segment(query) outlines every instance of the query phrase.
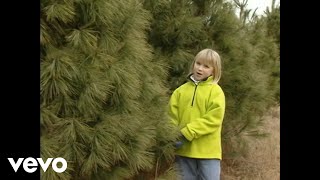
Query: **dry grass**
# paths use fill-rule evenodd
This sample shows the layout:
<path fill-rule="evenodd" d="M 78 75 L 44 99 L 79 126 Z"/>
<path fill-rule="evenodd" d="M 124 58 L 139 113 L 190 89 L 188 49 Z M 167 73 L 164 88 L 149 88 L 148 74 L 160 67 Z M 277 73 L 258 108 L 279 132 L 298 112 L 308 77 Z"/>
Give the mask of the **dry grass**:
<path fill-rule="evenodd" d="M 262 128 L 264 131 L 269 133 L 269 136 L 265 138 L 249 140 L 249 145 L 248 154 L 246 158 L 228 159 L 222 160 L 222 175 L 221 180 L 280 180 L 280 106 L 273 108 L 266 114 L 264 121 L 265 123 Z"/>

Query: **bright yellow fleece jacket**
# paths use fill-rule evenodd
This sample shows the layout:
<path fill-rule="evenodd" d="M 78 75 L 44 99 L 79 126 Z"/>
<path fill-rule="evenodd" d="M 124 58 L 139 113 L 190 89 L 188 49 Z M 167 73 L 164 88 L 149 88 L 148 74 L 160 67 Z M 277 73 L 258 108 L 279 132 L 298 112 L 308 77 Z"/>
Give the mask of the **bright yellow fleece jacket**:
<path fill-rule="evenodd" d="M 213 83 L 213 77 L 211 76 L 205 80 L 201 81 L 197 84 L 190 79 L 190 80 L 176 89 L 171 96 L 169 104 L 169 114 L 171 121 L 181 129 L 181 132 L 188 141 L 183 144 L 181 148 L 177 149 L 176 154 L 181 156 L 193 158 L 210 158 L 220 159 L 222 158 L 221 135 L 221 131 L 225 110 L 225 97 L 223 91 L 219 85 Z"/>

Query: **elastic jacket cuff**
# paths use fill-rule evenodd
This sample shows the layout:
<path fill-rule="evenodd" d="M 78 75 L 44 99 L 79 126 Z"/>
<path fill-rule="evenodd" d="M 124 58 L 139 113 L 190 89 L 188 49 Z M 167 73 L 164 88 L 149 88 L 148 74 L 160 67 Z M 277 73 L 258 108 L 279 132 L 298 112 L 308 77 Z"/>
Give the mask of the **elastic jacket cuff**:
<path fill-rule="evenodd" d="M 188 129 L 189 128 L 185 127 L 181 129 L 181 132 L 184 137 L 189 141 L 192 141 L 193 140 L 193 136 L 192 135 Z"/>

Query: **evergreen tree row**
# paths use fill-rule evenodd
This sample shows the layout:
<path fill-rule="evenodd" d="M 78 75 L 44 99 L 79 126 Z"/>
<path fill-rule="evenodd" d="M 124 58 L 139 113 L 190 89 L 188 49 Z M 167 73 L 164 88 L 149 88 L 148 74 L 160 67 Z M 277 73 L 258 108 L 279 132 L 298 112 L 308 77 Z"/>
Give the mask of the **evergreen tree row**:
<path fill-rule="evenodd" d="M 280 7 L 271 10 L 261 17 L 253 16 L 250 20 L 247 15 L 241 19 L 235 13 L 236 6 L 231 2 L 220 0 L 117 0 L 41 0 L 40 32 L 41 72 L 40 90 L 41 157 L 45 159 L 51 157 L 64 157 L 68 163 L 68 168 L 63 174 L 56 173 L 50 168 L 45 172 L 41 172 L 41 179 L 175 179 L 178 174 L 173 164 L 174 156 L 173 143 L 177 137 L 179 131 L 168 122 L 166 111 L 169 96 L 173 90 L 184 82 L 189 71 L 189 66 L 197 52 L 204 48 L 212 48 L 218 51 L 223 60 L 223 72 L 221 83 L 226 95 L 227 106 L 223 132 L 226 157 L 239 149 L 233 148 L 234 140 L 241 140 L 242 135 L 263 135 L 257 130 L 261 124 L 260 117 L 269 107 L 279 100 L 279 31 Z"/>

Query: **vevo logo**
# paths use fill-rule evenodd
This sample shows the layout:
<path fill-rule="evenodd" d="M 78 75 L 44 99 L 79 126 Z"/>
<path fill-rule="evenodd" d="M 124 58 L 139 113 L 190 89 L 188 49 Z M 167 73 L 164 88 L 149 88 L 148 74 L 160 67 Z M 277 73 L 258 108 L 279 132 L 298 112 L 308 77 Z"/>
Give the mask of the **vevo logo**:
<path fill-rule="evenodd" d="M 37 169 L 38 163 L 38 161 L 43 171 L 46 172 L 46 171 L 52 160 L 52 168 L 55 172 L 60 173 L 64 172 L 65 171 L 67 167 L 67 163 L 65 159 L 60 157 L 56 158 L 53 161 L 53 158 L 48 158 L 45 163 L 42 159 L 43 158 L 34 158 L 30 157 L 25 159 L 23 158 L 19 158 L 16 163 L 13 159 L 14 158 L 7 158 L 16 173 L 23 161 L 23 168 L 26 172 L 31 173 L 35 172 Z M 59 168 L 57 165 L 58 162 L 62 163 L 62 167 Z"/>

